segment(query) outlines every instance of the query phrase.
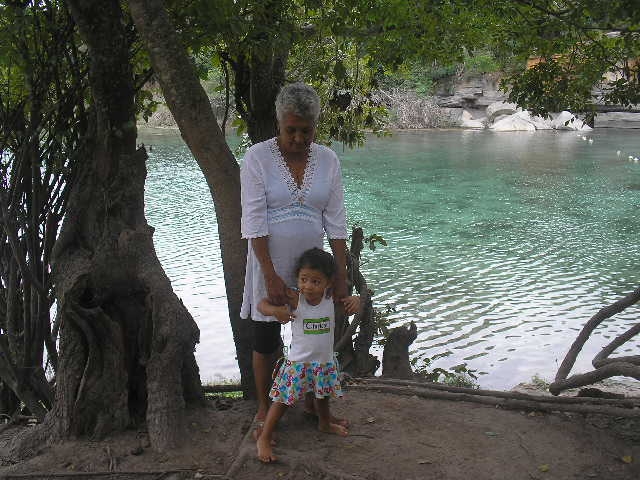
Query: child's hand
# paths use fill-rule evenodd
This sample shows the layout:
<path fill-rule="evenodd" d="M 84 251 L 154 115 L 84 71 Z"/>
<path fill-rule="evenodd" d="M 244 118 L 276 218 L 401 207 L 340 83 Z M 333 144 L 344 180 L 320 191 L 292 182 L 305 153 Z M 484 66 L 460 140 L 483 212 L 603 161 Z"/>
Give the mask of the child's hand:
<path fill-rule="evenodd" d="M 352 315 L 358 312 L 360 307 L 360 296 L 349 296 L 343 298 L 341 300 L 345 308 L 346 315 Z"/>
<path fill-rule="evenodd" d="M 280 324 L 285 324 L 295 319 L 295 315 L 291 312 L 288 306 L 284 305 L 285 306 L 281 306 L 275 307 L 273 316 L 277 319 Z"/>

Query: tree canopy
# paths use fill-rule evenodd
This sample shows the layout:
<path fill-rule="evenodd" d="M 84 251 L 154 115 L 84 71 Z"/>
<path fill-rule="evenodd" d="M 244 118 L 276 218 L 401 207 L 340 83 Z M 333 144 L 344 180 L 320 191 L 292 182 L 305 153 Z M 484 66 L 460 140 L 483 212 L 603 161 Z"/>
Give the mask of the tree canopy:
<path fill-rule="evenodd" d="M 239 167 L 230 152 L 197 78 L 210 67 L 221 70 L 236 109 L 254 142 L 275 134 L 273 100 L 282 84 L 299 79 L 313 84 L 325 99 L 321 123 L 323 137 L 354 145 L 364 141 L 364 129 L 379 131 L 384 127 L 384 109 L 371 97 L 384 75 L 408 65 L 454 65 L 477 50 L 489 51 L 502 66 L 512 66 L 504 83 L 512 100 L 538 114 L 567 109 L 579 112 L 594 108 L 593 86 L 601 86 L 596 101 L 627 106 L 639 103 L 640 12 L 634 0 L 599 1 L 503 0 L 280 0 L 111 1 L 0 2 L 0 169 L 0 210 L 3 228 L 0 247 L 0 408 L 18 411 L 21 401 L 40 418 L 50 409 L 59 432 L 98 432 L 144 418 L 152 425 L 157 446 L 171 445 L 179 409 L 202 396 L 192 348 L 197 339 L 197 326 L 173 293 L 155 254 L 143 211 L 145 154 L 135 147 L 134 111 L 146 108 L 139 87 L 147 79 L 151 63 L 184 137 L 209 183 L 218 216 L 230 313 L 244 386 L 250 373 L 247 330 L 238 317 L 246 244 L 239 240 Z M 104 416 L 104 403 L 117 396 L 116 423 Z M 48 316 L 55 296 L 58 318 Z M 47 377 L 42 366 L 46 356 L 51 368 Z M 531 56 L 538 62 L 524 69 Z"/>
<path fill-rule="evenodd" d="M 540 61 L 528 69 L 514 72 L 504 80 L 511 100 L 535 113 L 545 114 L 562 110 L 581 112 L 594 110 L 596 104 L 612 104 L 627 107 L 640 104 L 640 10 L 635 0 L 591 1 L 520 0 L 511 2 L 487 2 L 483 8 L 493 8 L 498 22 L 493 31 L 492 45 L 497 51 L 508 50 L 523 61 L 532 57 Z"/>

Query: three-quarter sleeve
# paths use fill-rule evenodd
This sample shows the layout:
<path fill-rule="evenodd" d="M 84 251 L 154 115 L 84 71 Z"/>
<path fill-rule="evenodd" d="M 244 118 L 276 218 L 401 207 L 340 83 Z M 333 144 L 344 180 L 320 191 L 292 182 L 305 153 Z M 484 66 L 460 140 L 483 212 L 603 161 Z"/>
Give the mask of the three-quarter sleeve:
<path fill-rule="evenodd" d="M 346 210 L 344 202 L 344 191 L 341 170 L 339 161 L 336 155 L 332 151 L 335 165 L 331 172 L 331 189 L 329 195 L 327 206 L 323 212 L 323 227 L 329 239 L 347 239 L 346 214 Z"/>
<path fill-rule="evenodd" d="M 241 205 L 242 209 L 241 226 L 241 232 L 242 238 L 248 239 L 262 237 L 268 235 L 267 208 L 266 193 L 264 181 L 264 176 L 260 165 L 256 158 L 251 151 L 247 151 L 242 165 L 240 174 L 241 184 Z"/>

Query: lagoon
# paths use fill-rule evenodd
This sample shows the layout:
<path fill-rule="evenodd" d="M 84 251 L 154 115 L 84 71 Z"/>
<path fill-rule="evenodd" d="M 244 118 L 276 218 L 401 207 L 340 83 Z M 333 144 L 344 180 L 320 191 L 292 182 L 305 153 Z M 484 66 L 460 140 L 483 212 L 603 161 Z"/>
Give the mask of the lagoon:
<path fill-rule="evenodd" d="M 599 310 L 640 285 L 640 165 L 627 157 L 640 157 L 640 135 L 634 130 L 599 129 L 586 133 L 563 131 L 505 132 L 457 130 L 397 132 L 386 138 L 369 137 L 365 146 L 352 150 L 332 145 L 341 157 L 350 225 L 362 225 L 366 234 L 377 233 L 385 238 L 389 246 L 364 251 L 363 268 L 377 307 L 390 306 L 393 326 L 414 320 L 420 333 L 410 350 L 413 359 L 432 358 L 432 367 L 448 368 L 463 363 L 475 371 L 483 388 L 508 389 L 537 375 L 550 381 L 583 324 Z M 177 132 L 142 130 L 139 141 L 150 147 L 146 193 L 146 218 L 156 230 L 154 237 L 157 253 L 176 291 L 194 317 L 201 331 L 201 341 L 196 352 L 203 382 L 238 376 L 231 330 L 229 325 L 213 204 L 201 172 Z M 599 327 L 579 358 L 574 371 L 587 371 L 593 356 L 603 345 L 638 321 L 640 306 L 636 304 Z M 638 352 L 639 341 L 625 344 L 619 353 Z"/>

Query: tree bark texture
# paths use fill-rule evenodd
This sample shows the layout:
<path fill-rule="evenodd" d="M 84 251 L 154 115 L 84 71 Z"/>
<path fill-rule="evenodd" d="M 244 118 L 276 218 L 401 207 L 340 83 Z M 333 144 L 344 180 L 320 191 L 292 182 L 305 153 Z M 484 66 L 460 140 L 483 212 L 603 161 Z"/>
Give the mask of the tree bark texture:
<path fill-rule="evenodd" d="M 275 99 L 285 80 L 285 73 L 288 54 L 288 49 L 279 51 L 276 44 L 267 44 L 258 51 L 243 53 L 236 59 L 230 62 L 234 72 L 235 94 L 235 103 L 240 114 L 247 124 L 247 133 L 254 144 L 276 136 L 277 132 L 277 125 L 275 107 Z"/>
<path fill-rule="evenodd" d="M 275 102 L 276 97 L 285 82 L 285 76 L 291 41 L 285 33 L 287 29 L 282 27 L 278 36 L 268 29 L 286 23 L 285 16 L 286 3 L 279 0 L 266 0 L 255 11 L 257 27 L 263 26 L 266 31 L 253 33 L 257 39 L 247 48 L 241 46 L 235 53 L 224 55 L 234 71 L 234 97 L 237 111 L 247 124 L 247 133 L 254 144 L 274 137 L 277 133 Z"/>
<path fill-rule="evenodd" d="M 412 320 L 409 324 L 394 328 L 390 332 L 386 340 L 383 352 L 383 358 L 382 363 L 383 367 L 382 376 L 400 379 L 408 379 L 412 378 L 414 374 L 411 368 L 408 349 L 417 337 L 417 326 Z"/>
<path fill-rule="evenodd" d="M 252 348 L 250 321 L 240 319 L 247 248 L 247 242 L 241 239 L 240 228 L 241 211 L 239 167 L 226 142 L 204 90 L 200 84 L 195 68 L 167 14 L 164 4 L 161 0 L 131 0 L 129 4 L 132 16 L 149 53 L 166 101 L 177 123 L 183 138 L 193 154 L 205 177 L 215 205 L 229 313 L 244 392 L 254 391 L 251 362 Z"/>
<path fill-rule="evenodd" d="M 43 428 L 52 428 L 55 437 L 86 435 L 98 437 L 146 419 L 151 442 L 154 448 L 162 450 L 175 446 L 181 437 L 185 403 L 200 401 L 202 393 L 194 352 L 199 335 L 198 327 L 174 291 L 157 258 L 152 241 L 153 230 L 144 218 L 145 150 L 136 150 L 136 135 L 133 75 L 130 59 L 130 33 L 126 29 L 118 0 L 70 0 L 70 10 L 89 49 L 90 59 L 89 76 L 95 113 L 94 134 L 69 199 L 68 208 L 53 254 L 53 271 L 60 328 L 60 356 L 55 405 Z"/>
<path fill-rule="evenodd" d="M 338 354 L 344 371 L 353 376 L 362 376 L 373 375 L 379 366 L 379 361 L 375 356 L 369 353 L 376 330 L 372 297 L 373 292 L 369 289 L 366 280 L 360 270 L 360 257 L 364 244 L 364 234 L 362 228 L 357 227 L 352 230 L 352 241 L 347 257 L 349 280 L 352 287 L 360 294 L 360 309 L 350 324 L 343 308 L 336 308 L 336 329 L 334 349 Z M 352 338 L 357 332 L 355 342 Z"/>

